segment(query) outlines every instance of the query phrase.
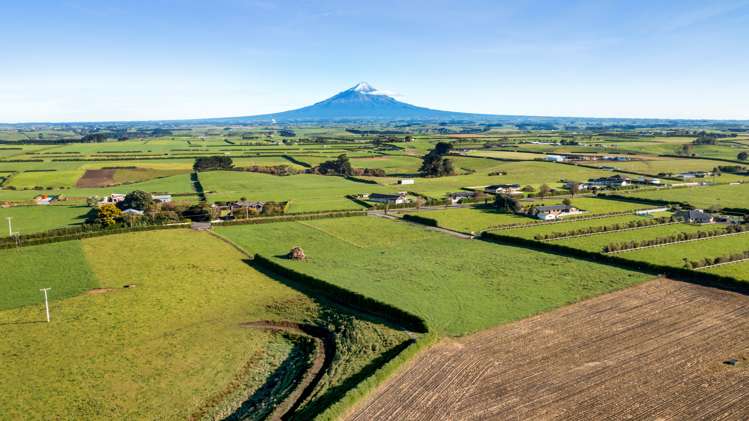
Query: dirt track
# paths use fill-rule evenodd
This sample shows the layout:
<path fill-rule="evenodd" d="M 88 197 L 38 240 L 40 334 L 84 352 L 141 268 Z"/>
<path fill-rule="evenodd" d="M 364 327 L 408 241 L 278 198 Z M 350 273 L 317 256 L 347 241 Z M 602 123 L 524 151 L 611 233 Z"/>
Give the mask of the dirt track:
<path fill-rule="evenodd" d="M 361 404 L 349 418 L 354 420 L 463 419 L 660 419 L 708 419 L 749 420 L 749 296 L 667 280 L 655 280 L 639 286 L 593 299 L 538 316 L 456 340 L 444 340 L 418 357 L 378 391 L 372 399 Z M 723 363 L 731 357 L 740 361 L 735 367 Z"/>

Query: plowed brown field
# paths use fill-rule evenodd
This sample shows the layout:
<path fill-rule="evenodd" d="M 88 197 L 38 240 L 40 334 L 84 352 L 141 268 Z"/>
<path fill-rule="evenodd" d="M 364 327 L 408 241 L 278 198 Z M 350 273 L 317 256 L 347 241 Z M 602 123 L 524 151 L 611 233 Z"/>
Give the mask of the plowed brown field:
<path fill-rule="evenodd" d="M 115 183 L 113 178 L 115 170 L 113 169 L 100 169 L 96 170 L 86 170 L 82 177 L 77 180 L 76 187 L 81 188 L 106 187 Z"/>
<path fill-rule="evenodd" d="M 611 419 L 689 420 L 699 419 L 749 420 L 749 296 L 664 279 L 660 279 L 459 339 L 444 340 L 419 356 L 351 414 L 352 420 L 469 419 L 571 419 L 588 420 Z M 724 364 L 730 357 L 740 360 L 736 366 Z"/>

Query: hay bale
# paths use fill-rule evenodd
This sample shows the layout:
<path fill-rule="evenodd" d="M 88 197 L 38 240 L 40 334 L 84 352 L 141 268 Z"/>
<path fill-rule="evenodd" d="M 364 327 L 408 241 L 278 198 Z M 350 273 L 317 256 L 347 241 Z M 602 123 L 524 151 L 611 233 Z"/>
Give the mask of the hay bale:
<path fill-rule="evenodd" d="M 304 252 L 301 247 L 296 246 L 291 249 L 292 250 L 288 253 L 287 257 L 292 260 L 295 260 L 302 261 L 306 259 L 306 256 Z"/>

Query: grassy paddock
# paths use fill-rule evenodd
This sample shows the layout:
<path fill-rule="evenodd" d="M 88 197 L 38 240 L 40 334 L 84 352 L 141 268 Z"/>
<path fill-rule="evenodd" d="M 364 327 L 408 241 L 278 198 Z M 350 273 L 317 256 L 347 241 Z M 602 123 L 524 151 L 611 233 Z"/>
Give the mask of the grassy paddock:
<path fill-rule="evenodd" d="M 438 332 L 450 335 L 460 335 L 519 318 L 644 280 L 641 274 L 513 247 L 501 247 L 478 241 L 462 240 L 405 223 L 389 221 L 371 217 L 354 217 L 343 220 L 327 220 L 218 228 L 219 232 L 251 251 L 274 257 L 278 263 L 346 288 L 372 297 L 421 316 Z M 301 246 L 309 258 L 304 263 L 280 258 L 293 246 Z"/>

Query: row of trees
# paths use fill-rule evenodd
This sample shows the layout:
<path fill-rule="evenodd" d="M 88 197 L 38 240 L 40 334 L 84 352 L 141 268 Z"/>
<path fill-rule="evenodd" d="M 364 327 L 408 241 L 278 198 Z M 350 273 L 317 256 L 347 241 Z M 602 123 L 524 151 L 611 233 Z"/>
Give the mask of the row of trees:
<path fill-rule="evenodd" d="M 619 223 L 610 225 L 585 227 L 574 230 L 563 232 L 553 232 L 545 234 L 538 234 L 534 236 L 534 239 L 540 241 L 557 239 L 606 232 L 612 232 L 636 228 L 647 227 L 663 224 L 672 223 L 676 221 L 673 217 L 659 217 L 658 218 L 648 219 L 642 219 L 631 221 L 624 223 Z"/>
<path fill-rule="evenodd" d="M 685 262 L 684 267 L 688 269 L 696 269 L 719 264 L 733 262 L 742 260 L 749 259 L 749 250 L 745 250 L 745 251 L 737 253 L 733 253 L 728 255 L 720 256 L 713 258 L 705 258 L 698 260 L 694 261 L 690 261 L 685 258 L 684 260 Z"/>
<path fill-rule="evenodd" d="M 314 173 L 324 175 L 333 175 L 349 177 L 352 176 L 363 176 L 384 177 L 386 174 L 383 169 L 375 168 L 353 168 L 347 155 L 345 154 L 340 154 L 336 159 L 323 162 L 319 165 L 311 170 Z"/>
<path fill-rule="evenodd" d="M 612 243 L 603 247 L 603 252 L 608 253 L 659 245 L 663 245 L 691 240 L 704 239 L 710 238 L 727 234 L 745 232 L 747 229 L 747 225 L 730 225 L 723 228 L 708 231 L 684 232 L 664 237 L 658 237 L 653 239 L 636 241 L 632 241 L 617 243 Z"/>

